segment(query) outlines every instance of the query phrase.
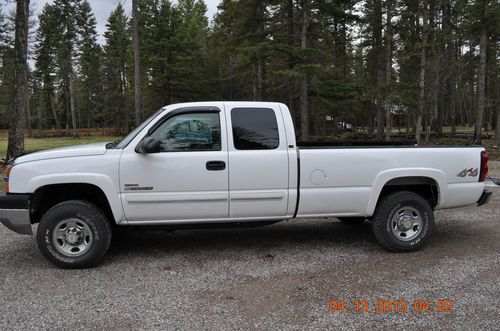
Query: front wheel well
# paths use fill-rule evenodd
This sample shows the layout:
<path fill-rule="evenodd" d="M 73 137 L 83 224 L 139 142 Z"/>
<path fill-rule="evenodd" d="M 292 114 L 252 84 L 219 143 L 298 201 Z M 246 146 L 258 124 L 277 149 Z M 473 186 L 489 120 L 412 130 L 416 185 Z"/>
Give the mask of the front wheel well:
<path fill-rule="evenodd" d="M 38 223 L 43 215 L 52 207 L 64 201 L 73 200 L 83 200 L 92 203 L 101 209 L 111 223 L 115 221 L 113 213 L 105 193 L 96 185 L 84 183 L 67 183 L 63 184 L 53 184 L 40 187 L 33 194 L 31 200 L 31 223 Z"/>
<path fill-rule="evenodd" d="M 399 191 L 409 191 L 417 194 L 421 196 L 428 201 L 432 208 L 436 207 L 439 202 L 439 187 L 437 183 L 434 179 L 427 177 L 402 177 L 398 178 L 395 178 L 386 183 L 383 188 L 381 192 L 377 201 L 377 206 L 383 198 L 392 193 Z"/>

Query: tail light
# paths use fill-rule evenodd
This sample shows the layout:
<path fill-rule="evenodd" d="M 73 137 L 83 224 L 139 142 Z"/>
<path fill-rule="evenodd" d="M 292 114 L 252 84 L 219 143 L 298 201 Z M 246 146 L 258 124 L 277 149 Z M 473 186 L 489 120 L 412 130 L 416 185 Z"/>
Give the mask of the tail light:
<path fill-rule="evenodd" d="M 486 151 L 482 151 L 481 154 L 481 165 L 479 178 L 479 182 L 484 182 L 488 173 L 489 167 L 488 169 L 488 164 L 489 156 L 487 152 Z"/>
<path fill-rule="evenodd" d="M 9 192 L 9 177 L 12 169 L 12 165 L 8 164 L 10 165 L 7 165 L 4 179 L 5 185 L 5 192 Z"/>

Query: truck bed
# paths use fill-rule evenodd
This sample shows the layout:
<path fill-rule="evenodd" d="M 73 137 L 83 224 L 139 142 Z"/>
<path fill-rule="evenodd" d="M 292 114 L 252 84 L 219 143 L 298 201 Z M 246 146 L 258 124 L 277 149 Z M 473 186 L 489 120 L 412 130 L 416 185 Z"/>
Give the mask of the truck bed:
<path fill-rule="evenodd" d="M 324 149 L 335 148 L 350 147 L 365 148 L 376 147 L 374 148 L 380 147 L 380 148 L 384 147 L 388 148 L 393 147 L 411 147 L 416 146 L 416 141 L 373 141 L 351 140 L 340 140 L 336 141 L 298 141 L 297 146 L 302 149 Z"/>
<path fill-rule="evenodd" d="M 456 175 L 465 168 L 480 169 L 480 159 L 481 147 L 454 147 L 442 148 L 408 145 L 381 145 L 363 146 L 333 145 L 321 142 L 304 147 L 299 142 L 300 168 L 299 182 L 300 192 L 300 201 L 297 216 L 312 216 L 331 215 L 332 210 L 344 216 L 370 216 L 375 208 L 376 200 L 384 185 L 392 178 L 407 177 L 417 177 L 432 178 L 440 196 L 436 209 L 450 208 L 475 203 L 479 198 L 483 190 L 483 183 L 479 182 L 477 176 L 460 177 Z"/>

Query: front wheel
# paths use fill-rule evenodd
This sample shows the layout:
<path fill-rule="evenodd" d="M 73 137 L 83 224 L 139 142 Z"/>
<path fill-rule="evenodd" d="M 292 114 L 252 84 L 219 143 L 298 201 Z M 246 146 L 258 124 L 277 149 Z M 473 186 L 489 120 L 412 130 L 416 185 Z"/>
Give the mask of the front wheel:
<path fill-rule="evenodd" d="M 38 226 L 37 237 L 37 242 L 40 250 L 45 257 L 54 264 L 62 268 L 66 268 L 71 269 L 92 267 L 100 262 L 108 250 L 111 240 L 112 231 L 109 223 L 104 214 L 99 208 L 92 204 L 85 201 L 77 200 L 72 200 L 60 203 L 53 207 L 43 215 Z"/>
<path fill-rule="evenodd" d="M 433 211 L 428 201 L 421 196 L 415 193 L 407 191 L 400 191 L 388 195 L 380 202 L 373 217 L 372 227 L 375 237 L 382 246 L 388 250 L 394 252 L 409 252 L 418 250 L 428 241 L 432 232 L 434 225 L 434 220 Z"/>

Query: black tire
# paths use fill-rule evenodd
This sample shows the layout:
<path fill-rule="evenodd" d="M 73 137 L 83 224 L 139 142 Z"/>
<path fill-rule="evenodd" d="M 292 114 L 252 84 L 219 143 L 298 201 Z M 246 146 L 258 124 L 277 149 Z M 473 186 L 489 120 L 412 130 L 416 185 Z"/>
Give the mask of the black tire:
<path fill-rule="evenodd" d="M 364 221 L 367 219 L 363 217 L 341 217 L 343 218 L 338 218 L 342 223 L 350 225 L 358 225 L 364 223 Z"/>
<path fill-rule="evenodd" d="M 62 268 L 69 269 L 88 268 L 97 265 L 104 257 L 110 245 L 112 233 L 111 227 L 104 213 L 96 206 L 88 202 L 79 200 L 71 200 L 57 204 L 45 213 L 42 217 L 39 224 L 37 234 L 37 240 L 38 246 L 43 255 L 51 262 L 57 266 Z M 76 224 L 83 225 L 87 234 L 87 239 L 82 239 L 81 232 L 79 237 L 82 244 L 84 240 L 89 243 L 81 250 L 80 255 L 74 256 L 70 253 L 63 252 L 61 247 L 73 247 L 69 244 L 65 243 L 61 244 L 61 239 L 54 239 L 56 227 L 66 220 L 70 220 Z M 61 234 L 65 228 L 71 229 L 63 223 L 60 228 Z M 73 228 L 78 230 L 78 226 Z"/>
<path fill-rule="evenodd" d="M 409 252 L 416 251 L 423 247 L 429 239 L 432 233 L 434 226 L 434 217 L 432 208 L 427 200 L 421 196 L 415 193 L 407 191 L 399 191 L 388 195 L 379 203 L 372 219 L 372 227 L 375 237 L 382 247 L 392 252 Z M 400 212 L 402 210 L 410 210 L 411 215 L 410 219 L 418 219 L 420 224 L 415 227 L 410 227 L 411 234 L 408 238 L 404 238 L 407 223 L 403 229 L 399 228 L 397 220 L 409 213 L 405 212 L 399 213 L 400 217 L 395 216 L 396 212 Z M 399 236 L 396 232 L 400 232 Z"/>

